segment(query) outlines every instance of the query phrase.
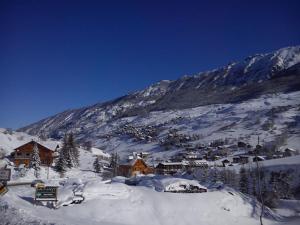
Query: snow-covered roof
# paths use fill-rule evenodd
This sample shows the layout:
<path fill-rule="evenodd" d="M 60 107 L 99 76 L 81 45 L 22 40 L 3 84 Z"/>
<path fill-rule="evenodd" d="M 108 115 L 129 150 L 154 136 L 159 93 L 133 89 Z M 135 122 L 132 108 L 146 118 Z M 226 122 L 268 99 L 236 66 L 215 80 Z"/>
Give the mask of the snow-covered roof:
<path fill-rule="evenodd" d="M 97 155 L 109 158 L 110 156 L 110 154 L 103 152 L 101 149 L 93 147 L 92 146 L 91 150 L 94 155 Z"/>
<path fill-rule="evenodd" d="M 136 162 L 137 160 L 141 160 L 146 164 L 142 158 L 138 156 L 136 157 L 129 162 L 129 165 L 133 166 Z"/>
<path fill-rule="evenodd" d="M 233 158 L 249 158 L 251 156 L 247 155 L 234 155 Z"/>
<path fill-rule="evenodd" d="M 296 150 L 292 148 L 285 148 L 284 152 L 285 151 L 297 152 L 296 151 Z"/>
<path fill-rule="evenodd" d="M 208 163 L 208 161 L 206 160 L 195 160 L 192 162 L 199 163 Z"/>
<path fill-rule="evenodd" d="M 160 164 L 165 165 L 183 165 L 189 163 L 186 161 L 182 162 L 160 162 Z"/>
<path fill-rule="evenodd" d="M 142 155 L 149 155 L 151 153 L 147 152 L 141 152 Z"/>
<path fill-rule="evenodd" d="M 57 143 L 42 142 L 41 140 L 40 142 L 33 140 L 29 141 L 29 142 L 28 141 L 19 146 L 15 148 L 15 150 L 21 147 L 23 147 L 23 146 L 28 144 L 29 143 L 34 142 L 35 142 L 39 145 L 43 146 L 52 151 L 54 151 L 58 145 Z"/>
<path fill-rule="evenodd" d="M 266 159 L 266 156 L 256 156 L 253 158 L 256 158 L 264 160 Z"/>
<path fill-rule="evenodd" d="M 191 163 L 197 165 L 209 164 L 208 163 L 208 161 L 206 160 L 194 160 L 190 161 L 184 160 L 180 163 L 183 165 L 189 165 Z"/>

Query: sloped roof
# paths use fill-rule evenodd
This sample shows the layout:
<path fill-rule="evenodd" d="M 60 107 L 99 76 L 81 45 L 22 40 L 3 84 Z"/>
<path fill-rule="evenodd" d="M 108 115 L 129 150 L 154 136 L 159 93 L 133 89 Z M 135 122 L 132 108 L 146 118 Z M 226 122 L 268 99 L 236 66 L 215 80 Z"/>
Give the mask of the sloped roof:
<path fill-rule="evenodd" d="M 129 165 L 134 166 L 137 161 L 142 161 L 142 162 L 147 168 L 147 165 L 141 157 L 137 156 L 136 158 L 130 161 Z"/>
<path fill-rule="evenodd" d="M 33 140 L 31 141 L 26 143 L 14 149 L 15 150 L 19 149 L 29 144 L 32 144 L 37 143 L 38 147 L 40 148 L 44 148 L 50 151 L 54 151 L 56 149 L 52 149 L 41 144 Z"/>
<path fill-rule="evenodd" d="M 185 160 L 184 162 L 160 162 L 160 164 L 165 165 L 184 165 L 188 163 L 187 161 L 185 164 Z"/>

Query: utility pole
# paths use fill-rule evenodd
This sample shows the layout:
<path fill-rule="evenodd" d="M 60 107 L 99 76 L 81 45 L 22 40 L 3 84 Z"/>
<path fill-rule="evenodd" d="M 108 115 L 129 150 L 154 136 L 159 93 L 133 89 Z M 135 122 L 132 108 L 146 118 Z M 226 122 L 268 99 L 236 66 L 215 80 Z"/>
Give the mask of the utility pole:
<path fill-rule="evenodd" d="M 49 170 L 50 164 L 50 160 L 51 159 L 47 158 L 47 180 L 49 180 Z"/>
<path fill-rule="evenodd" d="M 118 155 L 116 151 L 115 155 L 114 164 L 114 176 L 118 175 L 117 174 L 117 165 L 118 161 L 117 163 Z"/>
<path fill-rule="evenodd" d="M 118 172 L 118 155 L 117 151 L 113 153 L 112 156 L 112 161 L 113 177 L 116 176 L 117 176 Z"/>

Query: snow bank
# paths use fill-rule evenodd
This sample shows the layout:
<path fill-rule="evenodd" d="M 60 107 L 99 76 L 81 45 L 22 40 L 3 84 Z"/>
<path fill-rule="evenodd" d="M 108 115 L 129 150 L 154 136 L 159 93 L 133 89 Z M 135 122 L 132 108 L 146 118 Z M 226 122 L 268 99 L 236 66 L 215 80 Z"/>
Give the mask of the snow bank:
<path fill-rule="evenodd" d="M 87 199 L 85 200 L 98 199 L 123 199 L 128 198 L 129 194 L 129 188 L 126 186 L 119 183 L 106 184 L 101 181 L 97 180 L 89 182 L 87 182 L 82 188 L 83 196 Z"/>
<path fill-rule="evenodd" d="M 74 186 L 70 185 L 64 185 L 66 186 L 61 186 L 58 188 L 57 197 L 58 198 L 57 207 L 70 204 L 73 200 L 74 194 Z"/>
<path fill-rule="evenodd" d="M 108 184 L 100 178 L 86 181 L 83 183 L 81 179 L 71 178 L 72 179 L 67 179 L 61 182 L 58 191 L 58 202 L 57 207 L 71 204 L 75 195 L 83 196 L 85 202 L 90 200 L 101 199 L 124 199 L 128 198 L 129 194 L 129 188 L 125 185 L 118 183 Z"/>
<path fill-rule="evenodd" d="M 30 215 L 36 221 L 51 221 L 52 224 L 79 225 L 94 225 L 98 224 L 115 225 L 139 225 L 141 222 L 145 225 L 230 225 L 234 224 L 253 225 L 259 224 L 260 205 L 251 198 L 247 198 L 234 191 L 227 190 L 208 192 L 200 194 L 177 194 L 162 192 L 158 192 L 148 188 L 139 186 L 128 186 L 122 183 L 104 184 L 99 180 L 86 183 L 83 188 L 83 193 L 86 197 L 85 201 L 80 204 L 66 207 L 61 207 L 55 210 L 50 209 L 44 206 L 33 206 L 27 199 L 34 194 L 34 190 L 29 187 L 11 187 L 10 192 L 0 199 L 0 202 L 5 201 L 9 205 L 18 209 L 20 216 Z M 60 202 L 70 200 L 72 186 L 68 185 L 60 188 L 59 193 Z M 264 225 L 270 225 L 278 222 L 273 217 L 264 218 Z M 6 213 L 0 210 L 0 217 Z M 168 179 L 161 183 L 169 184 Z"/>

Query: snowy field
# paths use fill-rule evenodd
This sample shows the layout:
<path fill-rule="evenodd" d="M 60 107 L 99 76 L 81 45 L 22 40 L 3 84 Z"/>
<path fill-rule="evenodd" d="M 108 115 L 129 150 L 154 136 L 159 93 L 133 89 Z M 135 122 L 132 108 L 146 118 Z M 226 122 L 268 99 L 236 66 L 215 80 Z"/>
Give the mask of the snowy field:
<path fill-rule="evenodd" d="M 148 188 L 143 186 L 130 186 L 120 183 L 105 184 L 99 179 L 84 181 L 81 186 L 83 194 L 86 198 L 83 203 L 75 205 L 62 206 L 57 209 L 51 209 L 41 205 L 33 205 L 34 188 L 28 186 L 16 187 L 10 187 L 10 192 L 0 199 L 0 213 L 2 220 L 2 224 L 55 224 L 78 225 L 84 224 L 91 225 L 123 225 L 128 224 L 132 225 L 142 223 L 146 225 L 185 225 L 183 224 L 192 225 L 207 225 L 246 224 L 244 225 L 258 224 L 258 218 L 260 210 L 260 206 L 252 199 L 244 196 L 230 189 L 219 191 L 213 190 L 206 193 L 190 194 L 184 194 L 160 192 L 156 191 L 152 188 Z M 270 210 L 266 219 L 264 217 L 264 224 L 292 224 L 296 220 L 288 221 Z M 72 188 L 71 184 L 59 188 L 59 205 L 63 201 L 67 201 L 68 194 Z M 280 211 L 288 210 L 284 208 Z"/>

